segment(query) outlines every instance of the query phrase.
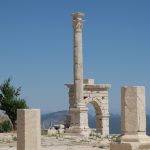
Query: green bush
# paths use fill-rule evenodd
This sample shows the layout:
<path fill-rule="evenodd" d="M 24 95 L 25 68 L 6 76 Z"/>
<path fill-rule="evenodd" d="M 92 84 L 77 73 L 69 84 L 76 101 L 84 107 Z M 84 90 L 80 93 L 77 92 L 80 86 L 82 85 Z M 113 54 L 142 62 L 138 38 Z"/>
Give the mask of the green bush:
<path fill-rule="evenodd" d="M 0 132 L 8 132 L 12 131 L 13 127 L 12 122 L 11 124 L 10 120 L 5 120 L 4 122 L 0 123 Z"/>
<path fill-rule="evenodd" d="M 17 109 L 24 109 L 28 108 L 28 107 L 25 100 L 20 98 L 19 96 L 21 91 L 21 90 L 20 86 L 19 88 L 15 88 L 15 87 L 11 85 L 11 78 L 8 78 L 4 83 L 0 84 L 0 109 L 6 112 L 6 113 L 10 119 L 13 125 L 13 128 L 16 129 L 17 112 Z"/>

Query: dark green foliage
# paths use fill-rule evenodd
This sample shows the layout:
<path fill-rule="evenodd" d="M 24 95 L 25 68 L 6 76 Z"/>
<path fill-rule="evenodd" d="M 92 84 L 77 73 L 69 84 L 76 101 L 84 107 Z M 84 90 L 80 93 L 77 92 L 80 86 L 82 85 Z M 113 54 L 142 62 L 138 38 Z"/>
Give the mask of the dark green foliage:
<path fill-rule="evenodd" d="M 13 128 L 13 126 L 11 122 L 9 121 L 11 120 L 5 120 L 5 121 L 0 123 L 0 133 L 3 132 L 10 132 Z"/>
<path fill-rule="evenodd" d="M 20 99 L 19 97 L 21 89 L 20 87 L 16 89 L 16 88 L 11 85 L 11 80 L 9 77 L 4 83 L 0 85 L 0 109 L 4 110 L 9 117 L 15 129 L 16 124 L 17 114 L 17 109 L 23 109 L 27 108 L 27 105 L 25 100 L 24 99 Z"/>

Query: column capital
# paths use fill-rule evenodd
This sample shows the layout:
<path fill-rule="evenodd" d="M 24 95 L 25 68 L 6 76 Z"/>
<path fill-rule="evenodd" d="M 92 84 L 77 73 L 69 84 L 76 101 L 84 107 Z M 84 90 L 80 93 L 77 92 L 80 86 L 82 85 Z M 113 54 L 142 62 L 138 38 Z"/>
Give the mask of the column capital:
<path fill-rule="evenodd" d="M 84 13 L 76 12 L 78 13 L 72 13 L 73 21 L 73 28 L 75 32 L 81 32 L 82 30 L 83 25 L 83 21 L 82 17 L 84 16 Z"/>

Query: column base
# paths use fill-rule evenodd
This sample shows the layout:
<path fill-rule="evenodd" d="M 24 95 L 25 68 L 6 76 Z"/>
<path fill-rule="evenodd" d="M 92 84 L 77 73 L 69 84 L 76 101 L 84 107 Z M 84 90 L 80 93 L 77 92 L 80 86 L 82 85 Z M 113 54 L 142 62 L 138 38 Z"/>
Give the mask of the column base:
<path fill-rule="evenodd" d="M 87 111 L 88 113 L 88 108 L 81 106 L 83 107 L 74 108 L 70 108 L 70 112 L 71 120 L 70 126 L 69 128 L 65 130 L 65 133 L 80 135 L 88 136 L 90 134 L 91 130 L 89 129 L 88 122 L 88 116 Z"/>
<path fill-rule="evenodd" d="M 138 142 L 134 142 L 132 143 L 120 143 L 110 144 L 110 150 L 150 150 L 150 143 L 144 143 L 142 144 Z"/>
<path fill-rule="evenodd" d="M 118 137 L 117 142 L 118 140 L 118 143 L 110 144 L 110 150 L 150 150 L 150 137 L 145 134 L 147 133 L 143 132 L 139 132 L 141 133 L 137 133 L 136 135 L 125 135 Z"/>
<path fill-rule="evenodd" d="M 68 135 L 79 136 L 83 136 L 88 137 L 90 135 L 91 131 L 91 129 L 89 128 L 85 128 L 87 129 L 80 128 L 73 126 L 65 130 L 65 134 Z"/>
<path fill-rule="evenodd" d="M 132 142 L 146 143 L 150 143 L 150 137 L 145 134 L 147 133 L 143 132 L 144 133 L 140 132 L 142 133 L 138 133 L 134 135 L 127 135 L 119 136 L 117 139 L 117 141 L 121 143 Z"/>

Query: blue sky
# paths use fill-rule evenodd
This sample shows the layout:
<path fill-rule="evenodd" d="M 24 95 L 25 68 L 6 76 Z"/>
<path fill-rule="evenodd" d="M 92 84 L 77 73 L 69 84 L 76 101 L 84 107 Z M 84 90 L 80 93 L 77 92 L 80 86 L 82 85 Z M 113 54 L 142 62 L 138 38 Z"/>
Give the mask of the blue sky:
<path fill-rule="evenodd" d="M 64 84 L 73 82 L 73 43 L 72 22 L 71 13 L 76 12 L 83 12 L 86 14 L 84 18 L 83 39 L 84 69 L 84 78 L 94 78 L 97 84 L 103 84 L 107 83 L 112 85 L 109 97 L 110 113 L 120 113 L 120 87 L 126 85 L 142 85 L 146 86 L 146 90 L 147 112 L 150 113 L 150 44 L 150 0 L 125 0 L 127 1 L 119 0 L 88 0 L 84 1 L 78 0 L 28 0 L 24 1 L 18 0 L 1 0 L 0 4 L 0 84 L 9 77 L 13 77 L 13 84 L 17 87 L 22 85 L 22 97 L 26 99 L 29 106 L 33 108 L 41 108 L 42 112 L 49 112 L 66 109 L 68 108 L 68 91 Z"/>

